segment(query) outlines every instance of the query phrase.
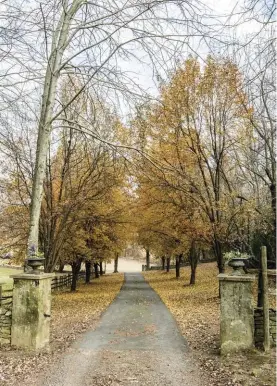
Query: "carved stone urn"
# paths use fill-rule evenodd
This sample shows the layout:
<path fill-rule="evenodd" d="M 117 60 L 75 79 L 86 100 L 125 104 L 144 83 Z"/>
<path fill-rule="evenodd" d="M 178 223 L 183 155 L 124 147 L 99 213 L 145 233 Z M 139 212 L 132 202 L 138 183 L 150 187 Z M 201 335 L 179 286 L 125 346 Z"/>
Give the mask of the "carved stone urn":
<path fill-rule="evenodd" d="M 233 269 L 233 273 L 232 271 L 231 275 L 241 275 L 245 274 L 243 270 L 243 269 L 245 266 L 245 261 L 247 261 L 247 259 L 242 257 L 234 257 L 236 258 L 232 258 L 229 262 L 228 265 L 232 267 Z"/>
<path fill-rule="evenodd" d="M 41 271 L 38 270 L 39 267 L 43 265 L 45 258 L 43 257 L 37 256 L 27 257 L 27 265 L 31 267 L 32 268 L 32 272 L 31 270 L 30 274 L 41 274 Z"/>

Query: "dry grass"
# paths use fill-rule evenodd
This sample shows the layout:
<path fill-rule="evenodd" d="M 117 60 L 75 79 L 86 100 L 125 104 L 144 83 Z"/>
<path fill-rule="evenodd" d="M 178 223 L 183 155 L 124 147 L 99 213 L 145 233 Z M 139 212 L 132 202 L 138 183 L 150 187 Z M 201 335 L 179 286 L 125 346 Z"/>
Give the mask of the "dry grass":
<path fill-rule="evenodd" d="M 194 355 L 200 363 L 202 368 L 207 374 L 207 385 L 254 385 L 256 386 L 275 385 L 275 361 L 273 352 L 269 356 L 255 350 L 246 353 L 233 355 L 224 359 L 219 356 L 219 307 L 217 269 L 215 263 L 201 264 L 197 269 L 196 286 L 189 286 L 190 269 L 187 267 L 181 269 L 181 279 L 176 280 L 174 270 L 167 274 L 160 271 L 152 271 L 143 273 L 146 279 L 152 287 L 159 295 L 174 316 L 178 324 L 183 335 L 186 337 Z"/>

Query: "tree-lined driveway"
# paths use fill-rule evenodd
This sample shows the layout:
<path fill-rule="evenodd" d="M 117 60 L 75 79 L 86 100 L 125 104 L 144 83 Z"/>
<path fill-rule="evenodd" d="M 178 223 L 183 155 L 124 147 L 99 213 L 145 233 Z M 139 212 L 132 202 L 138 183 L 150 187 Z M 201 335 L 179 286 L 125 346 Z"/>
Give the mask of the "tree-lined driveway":
<path fill-rule="evenodd" d="M 97 328 L 93 331 L 86 332 L 70 349 L 63 357 L 61 361 L 51 368 L 46 376 L 40 381 L 40 385 L 47 386 L 92 386 L 117 385 L 126 386 L 135 385 L 142 386 L 146 385 L 153 386 L 157 385 L 162 386 L 192 386 L 205 385 L 205 381 L 201 383 L 199 370 L 192 361 L 186 342 L 180 333 L 174 319 L 159 297 L 145 281 L 141 273 L 125 273 L 125 282 L 118 296 L 103 315 Z"/>

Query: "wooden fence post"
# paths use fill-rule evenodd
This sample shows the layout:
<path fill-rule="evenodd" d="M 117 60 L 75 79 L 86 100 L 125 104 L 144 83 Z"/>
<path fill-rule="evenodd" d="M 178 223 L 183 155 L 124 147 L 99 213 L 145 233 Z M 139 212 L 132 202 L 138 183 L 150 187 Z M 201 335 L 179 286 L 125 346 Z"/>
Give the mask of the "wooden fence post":
<path fill-rule="evenodd" d="M 262 279 L 262 284 L 263 288 L 262 292 L 263 296 L 263 313 L 264 340 L 263 344 L 264 348 L 264 351 L 269 351 L 270 347 L 270 343 L 269 324 L 269 311 L 268 290 L 268 286 L 267 265 L 267 250 L 266 246 L 262 246 L 261 249 L 261 257 Z"/>

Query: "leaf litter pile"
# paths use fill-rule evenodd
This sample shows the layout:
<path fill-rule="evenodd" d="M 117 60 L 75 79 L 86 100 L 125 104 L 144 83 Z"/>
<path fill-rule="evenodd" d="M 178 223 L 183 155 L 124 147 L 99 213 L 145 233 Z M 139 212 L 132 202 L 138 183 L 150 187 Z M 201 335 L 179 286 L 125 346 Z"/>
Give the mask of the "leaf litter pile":
<path fill-rule="evenodd" d="M 262 352 L 257 350 L 253 350 L 238 354 L 230 355 L 224 358 L 219 355 L 220 340 L 219 314 L 218 281 L 217 277 L 218 273 L 217 267 L 214 263 L 200 264 L 197 269 L 196 282 L 195 286 L 189 286 L 190 268 L 186 267 L 181 269 L 181 278 L 176 281 L 174 269 L 167 273 L 160 271 L 152 271 L 144 272 L 144 277 L 161 298 L 171 312 L 174 316 L 182 333 L 186 338 L 195 358 L 200 364 L 201 368 L 205 374 L 207 381 L 206 386 L 213 386 L 211 385 L 224 386 L 228 385 L 237 386 L 272 386 L 276 384 L 275 376 L 276 360 L 275 349 L 266 355 Z"/>
<path fill-rule="evenodd" d="M 58 359 L 59 355 L 77 338 L 79 334 L 90 328 L 95 328 L 102 313 L 113 300 L 119 291 L 123 283 L 124 278 L 124 274 L 110 274 L 103 276 L 99 279 L 92 280 L 90 285 L 80 284 L 77 291 L 73 293 L 68 291 L 54 294 L 52 298 L 52 315 L 51 326 L 50 349 L 48 352 L 43 352 L 35 354 L 28 353 L 8 347 L 0 347 L 0 385 L 16 386 L 26 384 L 31 385 L 36 385 L 35 375 L 46 370 L 51 363 Z"/>

